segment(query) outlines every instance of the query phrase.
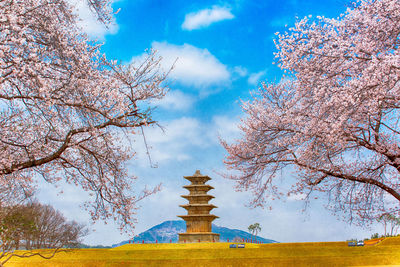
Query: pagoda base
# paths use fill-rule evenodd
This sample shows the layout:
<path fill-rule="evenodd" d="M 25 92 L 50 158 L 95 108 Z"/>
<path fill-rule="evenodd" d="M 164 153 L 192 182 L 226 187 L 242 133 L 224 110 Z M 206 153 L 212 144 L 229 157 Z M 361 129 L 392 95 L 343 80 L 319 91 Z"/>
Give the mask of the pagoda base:
<path fill-rule="evenodd" d="M 219 240 L 220 234 L 218 234 L 210 232 L 195 232 L 191 233 L 179 233 L 179 243 L 189 243 L 208 242 L 219 242 Z"/>

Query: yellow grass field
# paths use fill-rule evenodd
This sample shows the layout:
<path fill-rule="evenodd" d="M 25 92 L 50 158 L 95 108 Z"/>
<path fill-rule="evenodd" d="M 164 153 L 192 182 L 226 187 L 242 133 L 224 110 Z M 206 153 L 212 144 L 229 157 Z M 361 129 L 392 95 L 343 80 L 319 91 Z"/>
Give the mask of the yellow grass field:
<path fill-rule="evenodd" d="M 374 242 L 363 247 L 348 247 L 346 242 L 290 243 L 264 244 L 254 244 L 246 243 L 246 248 L 229 249 L 229 243 L 205 243 L 183 244 L 130 244 L 110 249 L 76 249 L 58 253 L 55 257 L 49 260 L 44 260 L 37 256 L 30 258 L 13 258 L 5 266 L 48 267 L 63 267 L 67 266 L 78 267 L 156 266 L 188 266 L 192 267 L 201 266 L 321 266 L 400 266 L 400 236 L 386 239 L 378 243 Z"/>

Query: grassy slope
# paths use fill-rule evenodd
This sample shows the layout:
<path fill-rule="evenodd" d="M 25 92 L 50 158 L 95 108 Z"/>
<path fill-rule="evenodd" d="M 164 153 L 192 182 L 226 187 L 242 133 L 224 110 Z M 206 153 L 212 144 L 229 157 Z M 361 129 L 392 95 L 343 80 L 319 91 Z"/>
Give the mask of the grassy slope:
<path fill-rule="evenodd" d="M 306 243 L 254 244 L 246 244 L 246 249 L 228 249 L 229 243 L 172 244 L 140 244 L 126 245 L 111 249 L 80 249 L 68 252 L 61 252 L 54 258 L 50 260 L 43 260 L 38 257 L 23 259 L 15 258 L 6 265 L 11 266 L 51 266 L 58 267 L 71 266 L 75 267 L 148 266 L 254 266 L 357 266 L 380 265 L 400 265 L 400 237 L 395 238 L 387 238 L 375 246 L 355 247 L 347 247 L 346 242 Z"/>

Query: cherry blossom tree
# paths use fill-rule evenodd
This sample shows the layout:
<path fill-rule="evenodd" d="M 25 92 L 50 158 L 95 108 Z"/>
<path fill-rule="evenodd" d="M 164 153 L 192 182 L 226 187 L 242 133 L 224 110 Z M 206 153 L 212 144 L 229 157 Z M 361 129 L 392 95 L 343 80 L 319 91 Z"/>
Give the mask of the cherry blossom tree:
<path fill-rule="evenodd" d="M 279 34 L 276 43 L 277 51 L 276 56 L 278 65 L 286 74 L 280 83 L 263 83 L 258 93 L 254 94 L 252 100 L 243 103 L 243 109 L 246 115 L 239 126 L 243 136 L 233 143 L 222 142 L 228 153 L 225 162 L 228 168 L 236 171 L 230 178 L 237 180 L 239 189 L 251 190 L 254 195 L 252 206 L 266 205 L 268 199 L 281 196 L 285 193 L 309 200 L 312 193 L 314 197 L 327 196 L 327 208 L 345 215 L 345 219 L 359 219 L 363 221 L 376 218 L 383 213 L 398 213 L 400 201 L 400 130 L 399 125 L 400 109 L 400 2 L 396 0 L 360 0 L 336 19 L 309 16 L 299 21 L 285 33 Z M 280 176 L 292 172 L 296 180 L 288 191 L 282 190 Z"/>
<path fill-rule="evenodd" d="M 156 123 L 151 117 L 150 100 L 163 97 L 167 89 L 164 82 L 166 74 L 159 70 L 159 59 L 152 50 L 143 61 L 125 65 L 108 59 L 101 52 L 101 45 L 90 40 L 77 25 L 77 17 L 67 0 L 0 0 L 0 204 L 5 205 L 17 197 L 22 200 L 31 195 L 37 183 L 44 181 L 53 184 L 68 183 L 79 187 L 88 192 L 91 197 L 84 205 L 90 213 L 93 220 L 114 218 L 124 230 L 133 227 L 137 201 L 157 191 L 158 187 L 135 194 L 131 187 L 136 177 L 127 172 L 127 163 L 136 153 L 130 150 L 127 140 L 141 128 Z M 87 2 L 98 19 L 107 25 L 111 21 L 112 13 L 110 0 L 88 0 Z"/>

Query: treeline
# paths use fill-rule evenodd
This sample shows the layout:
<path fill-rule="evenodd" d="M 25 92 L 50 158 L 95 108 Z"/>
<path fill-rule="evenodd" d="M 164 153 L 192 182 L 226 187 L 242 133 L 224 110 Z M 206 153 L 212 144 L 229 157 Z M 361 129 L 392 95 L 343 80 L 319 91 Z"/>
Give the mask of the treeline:
<path fill-rule="evenodd" d="M 85 226 L 74 221 L 67 221 L 65 217 L 58 211 L 49 205 L 44 205 L 37 202 L 23 204 L 11 206 L 0 207 L 0 240 L 1 244 L 0 251 L 6 251 L 24 249 L 28 250 L 44 248 L 76 247 L 80 242 L 80 238 L 86 235 L 88 231 Z"/>
<path fill-rule="evenodd" d="M 389 234 L 385 234 L 387 235 L 383 234 L 375 233 L 371 235 L 370 239 L 375 239 L 385 237 L 391 237 L 400 236 L 400 234 L 393 235 Z"/>
<path fill-rule="evenodd" d="M 113 248 L 110 246 L 98 245 L 94 245 L 94 246 L 81 243 L 74 245 L 68 247 L 73 248 L 102 248 L 106 249 L 109 248 Z"/>

